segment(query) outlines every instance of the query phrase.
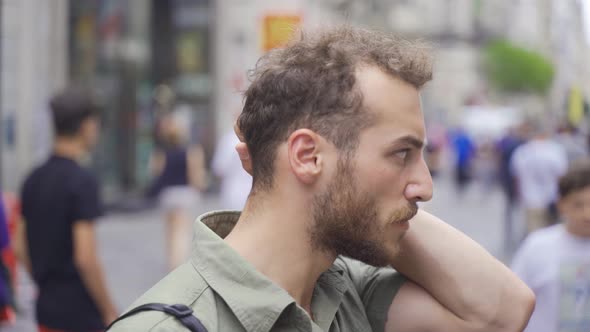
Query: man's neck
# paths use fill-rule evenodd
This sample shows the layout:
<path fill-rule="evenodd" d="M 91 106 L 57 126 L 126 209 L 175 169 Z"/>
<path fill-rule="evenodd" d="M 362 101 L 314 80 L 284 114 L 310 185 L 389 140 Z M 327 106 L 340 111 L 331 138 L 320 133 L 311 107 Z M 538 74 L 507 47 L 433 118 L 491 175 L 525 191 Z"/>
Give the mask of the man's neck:
<path fill-rule="evenodd" d="M 311 304 L 313 292 L 318 279 L 334 262 L 336 255 L 314 251 L 312 247 L 309 234 L 310 220 L 311 216 L 308 205 L 294 197 L 287 200 L 280 195 L 265 195 L 264 200 L 259 197 L 254 197 L 250 199 L 235 227 L 225 240 L 229 245 L 258 270 L 290 294 L 300 306 L 304 308 L 311 316 Z"/>
<path fill-rule="evenodd" d="M 85 156 L 87 152 L 84 146 L 78 139 L 72 138 L 61 137 L 57 137 L 54 144 L 53 150 L 53 154 L 57 156 L 63 157 L 74 160 L 79 161 Z"/>

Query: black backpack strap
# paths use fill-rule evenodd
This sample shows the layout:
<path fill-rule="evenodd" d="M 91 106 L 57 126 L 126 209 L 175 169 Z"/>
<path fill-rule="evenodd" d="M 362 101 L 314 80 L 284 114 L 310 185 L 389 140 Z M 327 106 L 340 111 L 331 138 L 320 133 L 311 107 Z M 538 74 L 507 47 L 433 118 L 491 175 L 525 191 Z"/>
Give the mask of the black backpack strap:
<path fill-rule="evenodd" d="M 193 310 L 184 304 L 180 304 L 168 305 L 160 303 L 149 303 L 147 304 L 141 305 L 129 311 L 114 321 L 107 327 L 107 331 L 117 322 L 140 312 L 150 310 L 164 312 L 176 318 L 184 326 L 192 332 L 208 332 L 204 325 L 200 322 L 198 318 L 193 315 Z"/>

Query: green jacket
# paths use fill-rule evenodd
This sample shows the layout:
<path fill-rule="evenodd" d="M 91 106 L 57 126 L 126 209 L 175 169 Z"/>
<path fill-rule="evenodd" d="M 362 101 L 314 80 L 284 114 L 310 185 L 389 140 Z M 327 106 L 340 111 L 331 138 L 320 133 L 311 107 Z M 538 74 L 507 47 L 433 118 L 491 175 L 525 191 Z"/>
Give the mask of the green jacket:
<path fill-rule="evenodd" d="M 219 211 L 203 215 L 194 223 L 195 237 L 190 260 L 169 274 L 131 305 L 130 309 L 145 303 L 184 304 L 192 308 L 194 313 L 210 332 L 246 331 L 251 332 L 286 331 L 366 332 L 371 331 L 383 331 L 389 306 L 405 278 L 390 268 L 377 268 L 340 256 L 330 269 L 321 275 L 315 288 L 312 303 L 313 321 L 288 293 L 259 272 L 221 239 L 229 232 L 239 217 L 239 212 Z M 116 323 L 109 331 L 115 332 L 130 331 L 184 332 L 189 331 L 172 317 L 160 312 L 145 311 Z"/>

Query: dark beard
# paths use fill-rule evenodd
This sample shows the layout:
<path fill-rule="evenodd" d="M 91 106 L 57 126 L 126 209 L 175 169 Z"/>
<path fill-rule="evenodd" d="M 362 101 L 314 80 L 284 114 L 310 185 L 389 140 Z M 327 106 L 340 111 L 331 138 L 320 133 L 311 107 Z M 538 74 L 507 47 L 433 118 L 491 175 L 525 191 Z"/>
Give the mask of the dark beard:
<path fill-rule="evenodd" d="M 347 256 L 373 266 L 385 266 L 391 263 L 394 253 L 390 252 L 385 246 L 386 239 L 383 234 L 378 218 L 376 199 L 358 191 L 354 180 L 351 163 L 341 159 L 338 164 L 337 174 L 324 192 L 316 195 L 313 201 L 313 225 L 310 230 L 312 247 L 316 250 L 332 252 L 338 255 Z M 399 209 L 390 217 L 389 222 L 407 220 L 414 216 L 418 207 L 414 204 L 406 208 Z"/>

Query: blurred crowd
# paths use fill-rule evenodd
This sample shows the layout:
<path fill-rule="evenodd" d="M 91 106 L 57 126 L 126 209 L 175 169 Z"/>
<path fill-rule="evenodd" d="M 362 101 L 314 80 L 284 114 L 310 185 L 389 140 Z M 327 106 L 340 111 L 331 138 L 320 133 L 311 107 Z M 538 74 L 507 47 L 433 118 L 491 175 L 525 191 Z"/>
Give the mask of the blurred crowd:
<path fill-rule="evenodd" d="M 447 129 L 442 126 L 429 126 L 428 131 L 428 144 L 425 151 L 425 157 L 433 176 L 438 176 L 442 168 L 446 166 L 452 169 L 452 178 L 459 198 L 471 183 L 478 182 L 483 188 L 485 193 L 497 187 L 501 189 L 505 197 L 506 250 L 511 251 L 522 238 L 514 238 L 514 213 L 517 206 L 525 209 L 527 234 L 533 231 L 557 223 L 558 180 L 567 170 L 569 166 L 590 156 L 590 135 L 586 134 L 579 128 L 565 121 L 562 125 L 554 128 L 535 120 L 527 120 L 505 128 L 499 135 L 482 137 L 474 135 L 463 127 L 459 127 Z M 450 165 L 444 163 L 448 160 Z"/>
<path fill-rule="evenodd" d="M 499 135 L 482 138 L 461 127 L 447 130 L 443 127 L 429 127 L 428 144 L 425 152 L 433 177 L 438 176 L 443 165 L 445 152 L 448 152 L 458 202 L 471 184 L 476 181 L 483 190 L 484 197 L 499 187 L 504 196 L 503 255 L 513 271 L 535 292 L 537 304 L 525 332 L 586 331 L 590 328 L 590 161 L 590 136 L 580 128 L 565 121 L 560 126 L 552 126 L 541 119 L 530 119 L 505 128 Z"/>

